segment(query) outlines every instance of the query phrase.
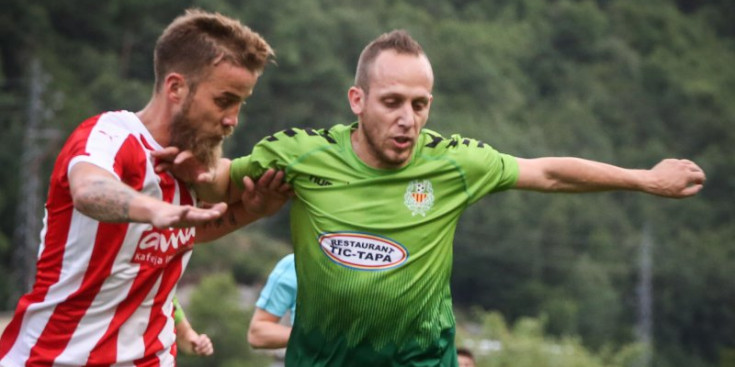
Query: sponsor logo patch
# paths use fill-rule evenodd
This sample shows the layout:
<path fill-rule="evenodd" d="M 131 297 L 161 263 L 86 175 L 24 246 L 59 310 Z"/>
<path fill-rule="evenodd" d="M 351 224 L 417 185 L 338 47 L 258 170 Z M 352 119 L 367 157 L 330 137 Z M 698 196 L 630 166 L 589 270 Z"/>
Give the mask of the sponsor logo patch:
<path fill-rule="evenodd" d="M 386 238 L 370 234 L 355 232 L 334 232 L 322 234 L 318 239 L 321 248 L 325 255 L 335 262 L 346 267 L 359 270 L 384 270 L 394 268 L 403 265 L 408 257 L 408 253 L 404 246 L 396 242 Z"/>
<path fill-rule="evenodd" d="M 187 228 L 174 228 L 164 229 L 152 228 L 143 232 L 132 259 L 133 263 L 155 267 L 164 267 L 175 256 L 180 252 L 190 249 L 194 245 L 195 228 L 191 227 Z"/>

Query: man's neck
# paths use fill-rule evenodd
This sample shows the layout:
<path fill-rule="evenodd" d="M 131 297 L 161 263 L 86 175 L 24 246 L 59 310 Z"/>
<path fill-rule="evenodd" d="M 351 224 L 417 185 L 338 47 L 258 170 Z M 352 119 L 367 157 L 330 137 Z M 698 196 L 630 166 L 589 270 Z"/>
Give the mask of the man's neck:
<path fill-rule="evenodd" d="M 155 97 L 140 111 L 136 112 L 136 116 L 140 119 L 143 124 L 157 142 L 162 146 L 167 146 L 170 142 L 171 113 L 166 110 L 161 104 L 156 102 Z"/>

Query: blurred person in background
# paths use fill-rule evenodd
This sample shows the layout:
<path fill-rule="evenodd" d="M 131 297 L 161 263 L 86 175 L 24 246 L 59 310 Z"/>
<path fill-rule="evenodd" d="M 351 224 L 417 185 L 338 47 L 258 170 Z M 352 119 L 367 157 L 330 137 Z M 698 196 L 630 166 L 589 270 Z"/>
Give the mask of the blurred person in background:
<path fill-rule="evenodd" d="M 200 334 L 195 331 L 188 320 L 182 307 L 178 299 L 175 295 L 173 299 L 174 313 L 174 323 L 176 331 L 176 342 L 178 349 L 186 353 L 201 356 L 208 356 L 213 354 L 214 350 L 213 345 L 209 337 L 205 334 Z"/>
<path fill-rule="evenodd" d="M 457 349 L 458 367 L 475 367 L 475 359 L 473 353 L 467 348 L 462 347 L 458 347 Z"/>
<path fill-rule="evenodd" d="M 249 326 L 247 340 L 252 347 L 258 349 L 271 349 L 286 348 L 295 316 L 297 281 L 293 253 L 282 258 L 276 265 L 272 271 L 256 302 L 256 308 Z M 287 312 L 291 312 L 288 325 L 284 325 L 282 318 Z"/>

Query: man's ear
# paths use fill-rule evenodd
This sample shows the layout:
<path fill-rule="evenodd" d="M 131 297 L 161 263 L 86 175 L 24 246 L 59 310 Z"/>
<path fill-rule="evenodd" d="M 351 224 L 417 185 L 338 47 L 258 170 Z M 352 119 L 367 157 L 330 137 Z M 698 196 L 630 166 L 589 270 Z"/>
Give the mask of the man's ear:
<path fill-rule="evenodd" d="M 178 73 L 170 73 L 166 75 L 163 86 L 165 95 L 171 102 L 178 103 L 182 102 L 185 98 L 188 92 L 188 86 L 184 77 L 184 76 Z"/>
<path fill-rule="evenodd" d="M 366 100 L 366 95 L 363 89 L 356 86 L 352 86 L 348 91 L 348 98 L 350 105 L 351 109 L 355 115 L 359 115 L 363 112 Z"/>

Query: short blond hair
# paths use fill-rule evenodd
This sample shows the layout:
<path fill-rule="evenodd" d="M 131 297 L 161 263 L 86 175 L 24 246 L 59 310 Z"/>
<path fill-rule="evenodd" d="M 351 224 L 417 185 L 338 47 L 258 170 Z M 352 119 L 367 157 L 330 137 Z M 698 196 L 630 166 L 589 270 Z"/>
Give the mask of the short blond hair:
<path fill-rule="evenodd" d="M 154 54 L 155 88 L 159 90 L 165 76 L 172 72 L 180 73 L 186 77 L 192 85 L 196 85 L 197 81 L 208 72 L 209 67 L 222 60 L 244 67 L 253 72 L 260 74 L 275 55 L 273 50 L 263 37 L 238 21 L 218 13 L 211 13 L 196 9 L 190 9 L 170 23 L 158 39 L 155 47 Z"/>
<path fill-rule="evenodd" d="M 425 55 L 423 49 L 419 43 L 411 37 L 407 31 L 403 30 L 395 30 L 381 35 L 369 43 L 363 50 L 360 55 L 357 66 L 354 85 L 362 89 L 367 93 L 369 91 L 370 73 L 370 69 L 374 62 L 382 51 L 391 50 L 399 54 L 408 54 L 418 56 Z"/>

